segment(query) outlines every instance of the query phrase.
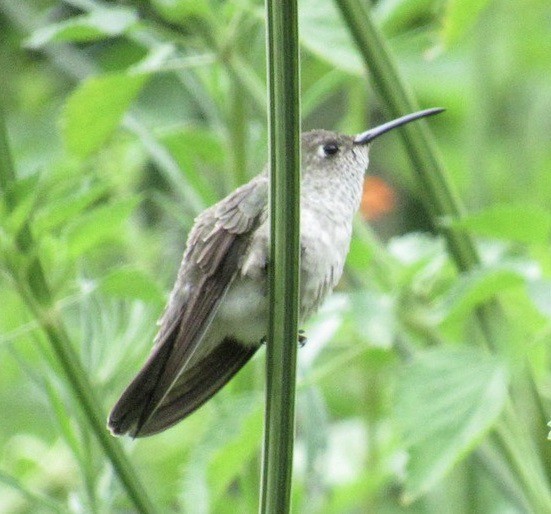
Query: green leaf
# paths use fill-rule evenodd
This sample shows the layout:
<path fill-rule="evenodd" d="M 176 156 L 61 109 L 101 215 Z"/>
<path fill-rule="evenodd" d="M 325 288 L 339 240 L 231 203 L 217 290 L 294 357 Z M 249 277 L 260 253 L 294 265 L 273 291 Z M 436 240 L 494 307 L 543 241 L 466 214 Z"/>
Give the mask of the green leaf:
<path fill-rule="evenodd" d="M 107 191 L 107 186 L 103 184 L 84 191 L 81 191 L 76 194 L 69 197 L 55 200 L 50 200 L 37 214 L 33 223 L 34 231 L 41 232 L 49 231 L 64 225 L 71 221 L 84 210 L 92 204 L 100 199 Z"/>
<path fill-rule="evenodd" d="M 350 244 L 350 248 L 347 257 L 347 266 L 363 271 L 368 269 L 372 262 L 375 250 L 372 247 L 365 239 L 357 237 L 353 237 Z"/>
<path fill-rule="evenodd" d="M 153 6 L 163 18 L 172 23 L 181 23 L 191 18 L 205 17 L 212 12 L 208 0 L 150 0 Z"/>
<path fill-rule="evenodd" d="M 434 17 L 434 0 L 382 0 L 373 5 L 372 14 L 374 19 L 387 37 L 395 35 L 412 28 L 418 29 L 419 24 Z"/>
<path fill-rule="evenodd" d="M 150 51 L 142 60 L 131 67 L 128 71 L 129 73 L 138 74 L 143 74 L 152 73 L 160 71 L 168 59 L 170 57 L 175 54 L 175 45 L 171 43 L 162 43 L 154 46 Z"/>
<path fill-rule="evenodd" d="M 479 268 L 462 274 L 458 277 L 453 286 L 448 290 L 434 310 L 435 320 L 439 323 L 462 317 L 484 302 L 492 298 L 500 291 L 523 284 L 526 278 L 519 269 L 509 266 L 496 266 Z"/>
<path fill-rule="evenodd" d="M 1 221 L 1 225 L 5 227 L 8 232 L 16 236 L 27 222 L 29 222 L 33 215 L 39 195 L 42 191 L 42 185 L 39 179 L 39 175 L 36 174 L 17 181 L 13 185 L 11 193 L 13 199 L 15 203 L 11 211 L 6 210 L 5 216 Z"/>
<path fill-rule="evenodd" d="M 394 473 L 387 470 L 379 471 L 373 474 L 373 470 L 366 466 L 366 469 L 358 477 L 351 481 L 346 481 L 341 484 L 332 484 L 331 490 L 331 494 L 327 495 L 327 502 L 323 509 L 319 510 L 320 514 L 329 514 L 351 512 L 356 512 L 358 505 L 368 505 L 372 500 L 385 485 L 394 480 Z M 391 510 L 386 512 L 393 512 Z"/>
<path fill-rule="evenodd" d="M 211 512 L 211 503 L 224 498 L 224 494 L 231 483 L 239 474 L 248 460 L 254 456 L 261 444 L 262 422 L 263 411 L 259 395 L 255 393 L 246 394 L 238 398 L 227 395 L 227 389 L 222 393 L 224 397 L 220 400 L 220 407 L 216 413 L 216 418 L 204 436 L 202 441 L 193 448 L 185 470 L 180 501 L 185 512 L 202 513 Z"/>
<path fill-rule="evenodd" d="M 227 442 L 219 450 L 210 461 L 207 470 L 207 477 L 211 492 L 214 502 L 224 497 L 224 493 L 250 460 L 254 457 L 261 445 L 261 440 L 263 421 L 263 408 L 257 408 L 252 413 L 247 412 L 239 432 L 234 435 L 233 439 Z"/>
<path fill-rule="evenodd" d="M 523 204 L 512 205 L 508 204 L 492 206 L 484 210 L 466 216 L 451 223 L 453 227 L 467 230 L 479 235 L 516 241 L 529 244 L 534 243 L 548 244 L 551 231 L 551 213 L 537 205 Z"/>
<path fill-rule="evenodd" d="M 73 258 L 80 256 L 92 248 L 109 239 L 118 236 L 121 230 L 121 226 L 135 209 L 140 200 L 140 197 L 132 197 L 112 204 L 104 205 L 93 210 L 80 217 L 71 226 L 67 234 L 69 255 Z"/>
<path fill-rule="evenodd" d="M 443 26 L 441 34 L 442 39 L 445 46 L 449 46 L 462 38 L 468 30 L 474 25 L 481 13 L 488 3 L 488 0 L 448 0 L 447 7 L 443 22 Z"/>
<path fill-rule="evenodd" d="M 52 291 L 62 290 L 67 281 L 67 277 L 73 272 L 69 255 L 66 238 L 49 233 L 42 233 L 36 240 L 35 246 L 36 248 L 36 255 L 39 256 L 41 264 L 48 279 Z"/>
<path fill-rule="evenodd" d="M 365 74 L 365 69 L 351 38 L 349 32 L 345 27 L 341 16 L 331 0 L 304 0 L 300 3 L 299 16 L 300 37 L 302 45 L 316 55 L 340 69 L 352 74 L 361 75 Z"/>
<path fill-rule="evenodd" d="M 99 289 L 105 293 L 117 297 L 143 300 L 149 302 L 162 303 L 164 299 L 162 291 L 158 284 L 148 275 L 143 270 L 125 268 L 116 270 L 103 277 L 99 284 Z"/>
<path fill-rule="evenodd" d="M 82 82 L 69 98 L 65 106 L 62 117 L 63 134 L 69 149 L 84 158 L 99 148 L 116 128 L 125 112 L 144 86 L 149 75 L 144 74 L 113 73 L 93 77 Z"/>
<path fill-rule="evenodd" d="M 168 149 L 185 175 L 191 187 L 198 193 L 205 204 L 210 205 L 218 201 L 218 195 L 213 185 L 213 181 L 208 179 L 204 172 L 205 165 L 210 167 L 214 170 L 219 170 L 224 164 L 224 151 L 220 139 L 211 132 L 199 127 L 186 127 L 164 135 L 160 140 Z"/>
<path fill-rule="evenodd" d="M 405 266 L 409 267 L 413 266 L 417 269 L 423 266 L 428 262 L 436 259 L 444 253 L 444 243 L 441 238 L 436 238 L 428 234 L 419 232 L 412 232 L 391 239 L 388 244 L 388 250 L 392 256 Z"/>
<path fill-rule="evenodd" d="M 350 293 L 350 297 L 351 313 L 361 339 L 368 341 L 370 345 L 387 349 L 391 348 L 396 336 L 396 331 L 398 324 L 395 311 L 396 309 L 395 300 L 391 295 L 379 293 L 371 290 L 367 292 Z"/>
<path fill-rule="evenodd" d="M 25 42 L 27 48 L 36 49 L 52 42 L 84 42 L 95 41 L 122 34 L 137 22 L 138 16 L 134 11 L 126 8 L 118 7 L 114 8 L 98 8 L 88 14 L 74 17 L 68 20 L 42 27 L 33 32 Z"/>
<path fill-rule="evenodd" d="M 496 358 L 475 348 L 460 350 L 429 350 L 419 355 L 412 364 L 406 367 L 399 380 L 397 394 L 396 415 L 409 455 L 403 500 L 409 504 L 425 493 L 459 461 L 473 449 L 491 427 L 502 410 L 507 394 L 507 373 L 501 362 Z"/>

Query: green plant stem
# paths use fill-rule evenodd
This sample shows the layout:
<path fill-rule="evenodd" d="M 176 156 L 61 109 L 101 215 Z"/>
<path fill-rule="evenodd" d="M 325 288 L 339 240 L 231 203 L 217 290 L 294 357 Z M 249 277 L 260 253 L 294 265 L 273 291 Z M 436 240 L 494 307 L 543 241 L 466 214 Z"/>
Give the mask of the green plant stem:
<path fill-rule="evenodd" d="M 271 232 L 270 309 L 266 364 L 267 382 L 261 504 L 261 513 L 284 514 L 290 511 L 290 501 L 294 431 L 294 416 L 296 377 L 296 359 L 298 336 L 298 303 L 300 254 L 299 226 L 300 192 L 300 129 L 298 19 L 296 0 L 267 0 L 267 43 L 268 65 L 271 192 L 270 200 Z"/>
<path fill-rule="evenodd" d="M 89 380 L 58 315 L 53 306 L 53 299 L 46 280 L 42 266 L 38 257 L 33 257 L 29 264 L 28 271 L 24 273 L 13 270 L 18 280 L 17 285 L 24 301 L 37 320 L 53 350 L 58 362 L 63 370 L 74 395 L 82 409 L 91 428 L 112 464 L 137 511 L 141 513 L 153 513 L 155 510 L 131 464 L 124 453 L 120 445 L 108 432 L 105 425 L 106 416 L 103 412 L 99 401 L 95 395 L 93 386 Z M 2 110 L 0 105 L 0 191 L 5 194 L 7 208 L 14 208 L 16 200 L 12 193 L 16 178 L 12 162 Z M 26 224 L 16 238 L 18 250 L 25 255 L 33 252 L 33 240 L 30 228 Z"/>

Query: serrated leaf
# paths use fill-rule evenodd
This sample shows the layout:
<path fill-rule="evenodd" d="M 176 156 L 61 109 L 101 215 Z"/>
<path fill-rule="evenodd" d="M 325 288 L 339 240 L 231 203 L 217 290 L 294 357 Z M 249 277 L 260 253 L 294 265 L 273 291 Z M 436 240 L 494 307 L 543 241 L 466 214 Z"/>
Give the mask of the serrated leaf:
<path fill-rule="evenodd" d="M 508 204 L 492 206 L 484 210 L 468 215 L 461 219 L 452 221 L 451 226 L 467 230 L 479 235 L 515 241 L 528 244 L 533 243 L 545 244 L 549 242 L 549 238 L 551 234 L 551 213 L 537 205 L 523 204 L 512 205 Z"/>
<path fill-rule="evenodd" d="M 152 278 L 143 271 L 136 269 L 131 269 L 127 268 L 113 271 L 101 279 L 99 286 L 100 291 L 110 295 L 118 297 L 143 300 L 149 302 L 162 303 L 164 298 L 160 287 Z"/>
<path fill-rule="evenodd" d="M 36 49 L 52 42 L 90 42 L 122 34 L 137 22 L 139 16 L 133 11 L 126 8 L 117 7 L 115 8 L 98 8 L 88 14 L 77 16 L 65 21 L 39 28 L 26 40 L 25 44 L 28 48 Z"/>
<path fill-rule="evenodd" d="M 299 7 L 299 23 L 301 44 L 314 54 L 340 69 L 352 74 L 361 75 L 365 73 L 365 68 L 353 42 L 351 36 L 333 2 L 329 0 L 303 0 Z"/>
<path fill-rule="evenodd" d="M 82 216 L 72 225 L 68 232 L 67 236 L 69 256 L 75 258 L 108 239 L 116 236 L 120 231 L 122 222 L 125 222 L 136 207 L 140 200 L 137 196 L 111 204 L 105 205 L 98 207 Z"/>
<path fill-rule="evenodd" d="M 403 501 L 410 503 L 428 491 L 459 461 L 473 449 L 491 427 L 502 410 L 507 394 L 507 374 L 504 365 L 495 357 L 474 348 L 459 350 L 440 349 L 426 351 L 419 355 L 414 362 L 405 368 L 399 379 L 397 391 L 396 418 L 409 454 Z"/>
<path fill-rule="evenodd" d="M 525 277 L 519 270 L 512 267 L 495 267 L 479 268 L 462 274 L 458 277 L 453 287 L 449 289 L 434 310 L 434 317 L 437 322 L 442 323 L 465 315 L 484 302 L 489 300 L 501 291 L 524 283 Z"/>
<path fill-rule="evenodd" d="M 62 116 L 63 135 L 69 149 L 80 156 L 85 157 L 98 149 L 116 128 L 125 112 L 144 86 L 149 75 L 145 74 L 113 73 L 93 77 L 82 82 L 71 95 L 65 105 Z"/>

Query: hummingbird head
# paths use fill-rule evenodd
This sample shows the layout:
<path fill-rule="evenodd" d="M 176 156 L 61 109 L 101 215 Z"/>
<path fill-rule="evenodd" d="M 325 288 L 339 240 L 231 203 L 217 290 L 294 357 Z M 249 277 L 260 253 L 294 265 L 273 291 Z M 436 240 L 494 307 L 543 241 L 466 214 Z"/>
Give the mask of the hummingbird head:
<path fill-rule="evenodd" d="M 302 135 L 302 170 L 304 175 L 318 176 L 323 179 L 333 178 L 342 179 L 344 175 L 354 171 L 363 174 L 368 165 L 368 145 L 355 145 L 353 137 L 326 130 L 313 130 Z"/>
<path fill-rule="evenodd" d="M 363 174 L 369 164 L 368 153 L 370 144 L 373 140 L 391 130 L 415 120 L 443 112 L 443 108 L 432 108 L 410 114 L 390 121 L 355 136 L 349 136 L 325 130 L 313 130 L 302 135 L 302 167 L 304 175 L 322 174 L 326 177 L 333 175 L 341 175 L 345 172 L 357 172 Z"/>

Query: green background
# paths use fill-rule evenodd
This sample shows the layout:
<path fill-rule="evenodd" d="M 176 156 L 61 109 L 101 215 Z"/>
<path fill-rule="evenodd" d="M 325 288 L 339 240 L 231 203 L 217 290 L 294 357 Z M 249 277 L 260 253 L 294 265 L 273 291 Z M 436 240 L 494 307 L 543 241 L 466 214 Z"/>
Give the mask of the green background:
<path fill-rule="evenodd" d="M 396 210 L 368 226 L 359 216 L 346 270 L 338 290 L 306 328 L 309 343 L 299 351 L 297 418 L 293 503 L 295 513 L 542 512 L 550 503 L 551 460 L 547 440 L 551 298 L 549 239 L 551 227 L 551 6 L 547 0 L 385 0 L 370 5 L 371 16 L 383 34 L 404 79 L 422 107 L 443 106 L 448 111 L 428 121 L 441 158 L 469 214 L 460 220 L 430 216 L 432 199 L 419 184 L 397 133 L 373 145 L 369 173 L 382 176 L 396 190 Z M 36 314 L 55 310 L 106 413 L 148 354 L 159 316 L 175 276 L 188 231 L 196 214 L 263 169 L 267 155 L 264 5 L 254 0 L 125 2 L 0 0 L 0 87 L 17 181 L 2 191 L 0 206 L 0 513 L 65 512 L 133 512 L 133 508 L 85 418 Z M 264 354 L 262 350 L 234 381 L 197 413 L 166 433 L 137 442 L 121 441 L 158 512 L 257 512 L 263 420 Z M 336 6 L 328 0 L 301 0 L 300 15 L 303 129 L 324 128 L 353 134 L 388 119 L 384 97 L 375 87 Z M 483 264 L 459 273 L 438 233 L 451 227 L 475 236 Z M 33 305 L 33 261 L 38 255 L 53 296 L 48 309 Z M 476 310 L 497 294 L 500 305 L 490 351 Z M 18 241 L 25 225 L 31 230 L 33 244 L 22 252 Z"/>

